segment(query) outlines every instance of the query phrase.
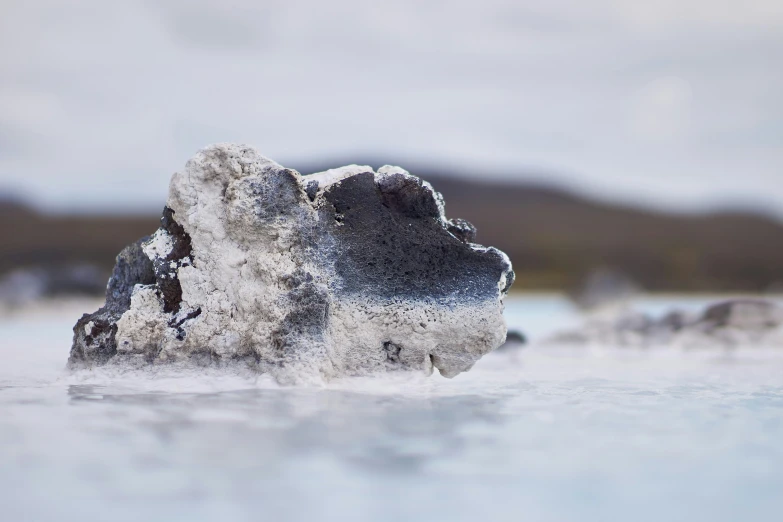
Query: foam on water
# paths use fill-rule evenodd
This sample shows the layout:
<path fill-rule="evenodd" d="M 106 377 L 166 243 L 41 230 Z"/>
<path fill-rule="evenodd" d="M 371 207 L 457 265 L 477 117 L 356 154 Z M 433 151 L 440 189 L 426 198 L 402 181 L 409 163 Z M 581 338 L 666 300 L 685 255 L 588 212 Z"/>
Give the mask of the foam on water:
<path fill-rule="evenodd" d="M 640 520 L 778 520 L 783 502 L 783 351 L 688 352 L 597 349 L 527 350 L 486 355 L 471 371 L 452 380 L 404 373 L 335 381 L 320 387 L 281 388 L 268 378 L 208 371 L 148 374 L 63 373 L 73 320 L 84 309 L 77 306 L 50 313 L 0 319 L 0 348 L 6 363 L 0 366 L 0 520 L 353 520 Z M 578 318 L 573 310 L 554 297 L 539 297 L 507 302 L 509 325 L 536 336 Z"/>

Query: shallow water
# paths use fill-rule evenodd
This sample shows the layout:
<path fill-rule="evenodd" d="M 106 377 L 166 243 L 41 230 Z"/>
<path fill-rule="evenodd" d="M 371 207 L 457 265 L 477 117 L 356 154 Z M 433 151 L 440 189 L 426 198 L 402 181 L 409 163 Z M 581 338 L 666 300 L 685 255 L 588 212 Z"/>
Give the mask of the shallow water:
<path fill-rule="evenodd" d="M 149 379 L 136 377 L 67 376 L 61 371 L 70 345 L 70 328 L 81 310 L 63 309 L 0 319 L 0 351 L 5 362 L 0 369 L 0 521 L 33 520 L 374 520 L 644 520 L 779 520 L 783 502 L 783 353 L 754 350 L 710 352 L 528 349 L 512 354 L 489 354 L 470 372 L 453 379 L 404 375 L 338 381 L 323 389 L 279 388 L 267 380 L 205 374 Z M 550 295 L 510 299 L 507 309 L 508 322 L 536 339 L 556 328 L 576 324 L 581 317 L 562 299 Z M 646 309 L 694 303 L 672 297 L 665 304 L 651 299 L 638 305 Z"/>

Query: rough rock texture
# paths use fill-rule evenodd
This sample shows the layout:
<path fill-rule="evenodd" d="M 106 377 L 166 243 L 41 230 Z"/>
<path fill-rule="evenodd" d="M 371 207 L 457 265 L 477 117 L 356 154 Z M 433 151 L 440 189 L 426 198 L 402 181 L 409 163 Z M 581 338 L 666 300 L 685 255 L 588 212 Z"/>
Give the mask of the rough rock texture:
<path fill-rule="evenodd" d="M 164 363 L 238 365 L 273 374 L 280 382 L 296 382 L 398 369 L 438 370 L 450 377 L 469 369 L 481 356 L 502 344 L 506 335 L 501 302 L 514 280 L 510 262 L 502 251 L 474 244 L 476 230 L 466 221 L 445 219 L 443 198 L 427 183 L 397 167 L 383 167 L 376 173 L 369 167 L 354 165 L 306 176 L 281 166 L 248 147 L 222 144 L 202 150 L 171 181 L 168 201 L 158 231 L 121 252 L 107 290 L 106 305 L 94 314 L 85 315 L 77 324 L 69 364 L 75 368 L 107 363 L 137 366 Z"/>
<path fill-rule="evenodd" d="M 680 311 L 671 311 L 659 319 L 640 313 L 624 313 L 613 319 L 593 320 L 577 330 L 559 333 L 548 340 L 546 344 L 587 344 L 628 347 L 648 347 L 673 346 L 687 348 L 757 346 L 770 347 L 783 346 L 783 309 L 772 302 L 761 300 L 737 299 L 717 303 L 708 307 L 699 314 L 690 314 Z"/>

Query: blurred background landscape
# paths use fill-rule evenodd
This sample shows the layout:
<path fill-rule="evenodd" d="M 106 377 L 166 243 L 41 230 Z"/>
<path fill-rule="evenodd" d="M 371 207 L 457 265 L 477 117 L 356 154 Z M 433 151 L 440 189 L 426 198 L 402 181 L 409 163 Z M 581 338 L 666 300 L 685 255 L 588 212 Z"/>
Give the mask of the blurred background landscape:
<path fill-rule="evenodd" d="M 0 0 L 0 424 L 0 521 L 289 521 L 608 521 L 778 522 L 783 507 L 783 125 L 783 0 L 641 0 L 380 0 L 125 0 Z M 200 349 L 189 365 L 110 365 L 78 372 L 64 371 L 73 339 L 107 331 L 76 318 L 99 307 L 115 257 L 124 246 L 156 230 L 172 176 L 200 149 L 215 142 L 249 143 L 271 159 L 306 174 L 347 164 L 398 165 L 431 182 L 445 196 L 447 216 L 475 223 L 479 242 L 508 252 L 518 279 L 503 306 L 508 340 L 457 379 L 404 372 L 281 387 L 268 375 L 234 369 L 216 346 L 204 367 Z M 296 353 L 303 370 L 323 348 L 318 341 Z M 395 338 L 423 335 L 389 315 Z M 101 350 L 117 350 L 117 325 Z M 441 326 L 437 349 L 448 349 L 447 329 Z"/>
<path fill-rule="evenodd" d="M 592 275 L 606 272 L 648 291 L 776 293 L 783 292 L 783 226 L 778 219 L 758 213 L 731 211 L 702 214 L 662 213 L 622 204 L 597 202 L 557 188 L 519 183 L 473 180 L 449 176 L 448 172 L 414 169 L 445 195 L 448 215 L 466 218 L 478 227 L 480 243 L 496 246 L 511 256 L 517 276 L 516 290 L 578 291 Z M 153 214 L 42 214 L 18 202 L 2 202 L 1 269 L 5 275 L 6 292 L 39 292 L 53 295 L 71 293 L 101 294 L 118 252 L 125 246 L 157 229 L 159 217 Z"/>
<path fill-rule="evenodd" d="M 396 2 L 379 6 L 348 0 L 333 2 L 148 2 L 140 0 L 118 4 L 3 1 L 0 23 L 0 295 L 101 293 L 116 255 L 123 246 L 155 230 L 170 178 L 200 147 L 219 141 L 247 142 L 280 163 L 307 173 L 345 164 L 397 164 L 430 181 L 446 198 L 448 216 L 466 218 L 478 227 L 478 241 L 507 251 L 518 274 L 516 290 L 573 291 L 596 273 L 606 273 L 646 291 L 775 293 L 783 289 L 783 67 L 783 3 L 762 0 L 717 5 L 701 0 L 644 3 L 603 0 L 586 5 L 570 0 L 547 2 Z"/>

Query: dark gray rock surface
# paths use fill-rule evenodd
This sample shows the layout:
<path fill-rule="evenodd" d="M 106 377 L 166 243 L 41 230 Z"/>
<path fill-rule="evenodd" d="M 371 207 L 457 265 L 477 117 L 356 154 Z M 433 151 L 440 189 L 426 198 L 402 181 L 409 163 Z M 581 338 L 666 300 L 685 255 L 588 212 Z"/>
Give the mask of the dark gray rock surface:
<path fill-rule="evenodd" d="M 496 350 L 499 352 L 510 352 L 517 351 L 525 347 L 528 343 L 527 337 L 522 332 L 514 330 L 515 331 L 508 331 L 506 341 Z"/>
<path fill-rule="evenodd" d="M 131 306 L 131 295 L 136 285 L 150 285 L 155 283 L 155 275 L 152 262 L 144 253 L 141 246 L 148 238 L 144 238 L 125 248 L 117 257 L 115 267 L 107 286 L 105 306 L 92 314 L 84 314 L 74 327 L 74 340 L 69 361 L 70 366 L 88 363 L 104 364 L 117 354 L 116 337 L 117 328 L 116 323 Z"/>

